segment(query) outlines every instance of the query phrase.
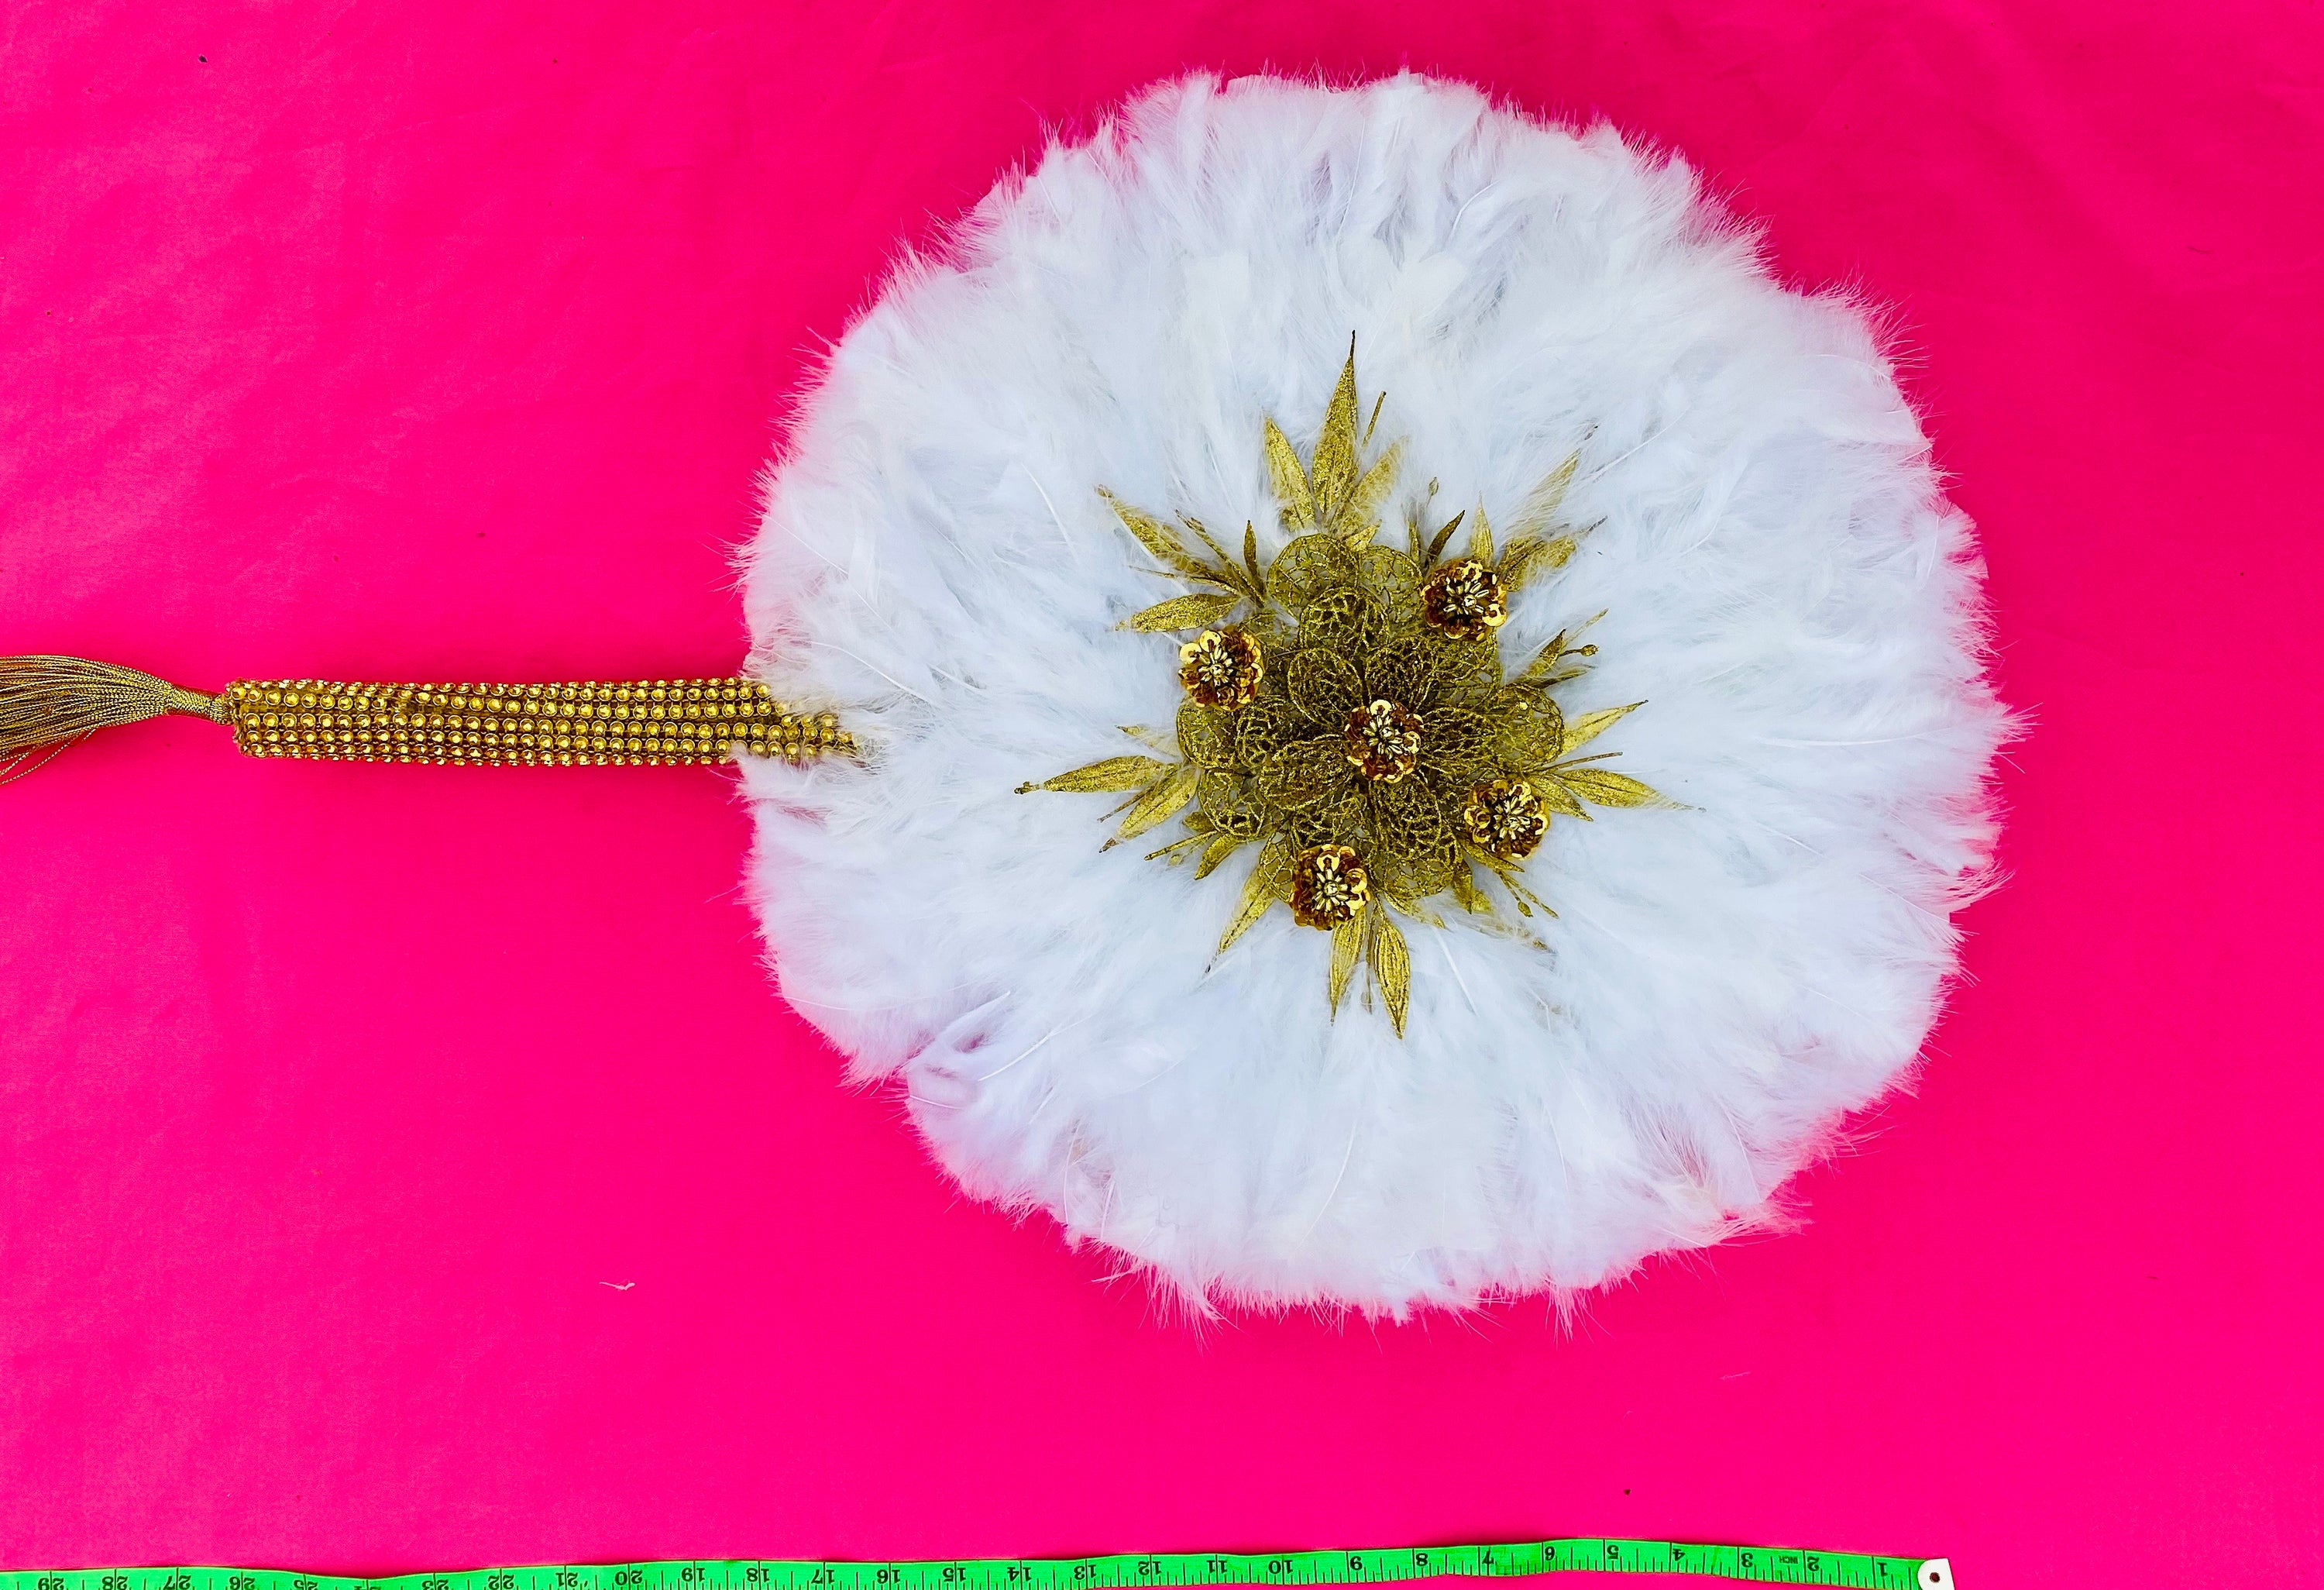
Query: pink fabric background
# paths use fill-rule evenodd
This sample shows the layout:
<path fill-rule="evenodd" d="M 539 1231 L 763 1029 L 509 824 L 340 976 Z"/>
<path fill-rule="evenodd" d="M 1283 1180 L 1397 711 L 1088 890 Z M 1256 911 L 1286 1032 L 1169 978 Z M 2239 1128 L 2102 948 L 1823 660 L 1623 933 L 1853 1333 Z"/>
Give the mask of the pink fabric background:
<path fill-rule="evenodd" d="M 748 827 L 725 777 L 698 771 L 480 772 L 255 764 L 182 719 L 93 742 L 0 799 L 0 1565 L 227 1560 L 356 1571 L 645 1555 L 943 1555 L 1358 1545 L 1613 1532 L 1952 1555 L 1965 1586 L 2319 1582 L 2319 1155 L 2317 451 L 2324 30 L 2308 5 L 1649 4 L 942 4 L 527 5 L 14 5 L 0 38 L 0 650 L 85 652 L 212 688 L 236 675 L 514 679 L 731 669 L 743 643 L 727 570 L 784 398 L 897 246 L 963 209 L 1003 168 L 1139 84 L 1193 65 L 1452 72 L 1545 110 L 1607 114 L 1701 162 L 1803 282 L 1850 282 L 1893 305 L 1910 382 L 1989 549 L 2006 692 L 2038 726 L 2007 766 L 2009 887 L 1969 913 L 1969 971 L 1918 1094 L 1880 1112 L 1864 1151 L 1800 1180 L 1803 1232 L 1650 1270 L 1562 1336 L 1537 1304 L 1394 1328 L 1252 1319 L 1204 1336 L 1157 1324 L 1141 1287 L 954 1195 L 881 1097 L 835 1087 L 835 1059 L 768 991 L 737 883 Z"/>

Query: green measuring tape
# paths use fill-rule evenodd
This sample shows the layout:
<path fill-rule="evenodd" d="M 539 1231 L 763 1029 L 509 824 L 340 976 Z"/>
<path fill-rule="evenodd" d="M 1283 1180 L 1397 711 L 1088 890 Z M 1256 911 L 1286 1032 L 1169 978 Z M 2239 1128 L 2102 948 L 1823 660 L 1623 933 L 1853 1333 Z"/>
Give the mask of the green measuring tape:
<path fill-rule="evenodd" d="M 1517 1544 L 1349 1551 L 1302 1551 L 1264 1555 L 1201 1554 L 895 1561 L 715 1560 L 533 1567 L 368 1577 L 297 1574 L 284 1570 L 182 1567 L 0 1572 L 0 1590 L 1135 1590 L 1140 1586 L 1337 1585 L 1452 1577 L 1515 1577 L 1564 1571 L 1688 1574 L 1766 1584 L 1868 1587 L 1872 1590 L 1954 1590 L 1948 1560 L 1634 1539 L 1573 1538 Z"/>

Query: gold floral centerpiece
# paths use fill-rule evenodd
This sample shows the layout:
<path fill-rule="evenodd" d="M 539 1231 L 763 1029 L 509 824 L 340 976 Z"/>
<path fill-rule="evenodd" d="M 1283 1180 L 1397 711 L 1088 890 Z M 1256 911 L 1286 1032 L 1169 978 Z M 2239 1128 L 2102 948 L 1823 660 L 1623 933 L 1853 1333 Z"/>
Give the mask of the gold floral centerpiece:
<path fill-rule="evenodd" d="M 1439 896 L 1488 920 L 1498 916 L 1494 885 L 1522 917 L 1549 908 L 1522 876 L 1555 817 L 1588 820 L 1587 806 L 1641 807 L 1661 800 L 1646 783 L 1600 766 L 1613 753 L 1576 753 L 1640 702 L 1567 718 L 1554 692 L 1584 671 L 1596 649 L 1561 633 L 1510 674 L 1497 635 L 1520 590 L 1571 559 L 1579 532 L 1562 527 L 1558 510 L 1577 458 L 1553 469 L 1499 543 L 1481 507 L 1427 530 L 1422 506 L 1406 516 L 1408 550 L 1380 544 L 1381 509 L 1397 485 L 1402 444 L 1370 452 L 1385 393 L 1360 430 L 1352 344 L 1308 462 L 1271 418 L 1261 435 L 1287 544 L 1263 562 L 1255 525 L 1246 524 L 1238 559 L 1194 517 L 1176 516 L 1193 542 L 1160 517 L 1105 495 L 1116 515 L 1167 576 L 1194 587 L 1136 614 L 1125 627 L 1150 633 L 1193 633 L 1176 652 L 1184 694 L 1173 735 L 1129 729 L 1158 753 L 1111 756 L 1020 790 L 1128 794 L 1114 844 L 1183 815 L 1184 836 L 1149 854 L 1208 875 L 1248 846 L 1258 854 L 1219 943 L 1222 952 L 1279 901 L 1303 924 L 1332 934 L 1327 994 L 1335 1012 L 1359 963 L 1368 967 L 1399 1035 L 1409 1010 L 1410 954 L 1397 915 L 1440 929 Z M 1445 557 L 1463 521 L 1471 521 L 1464 554 Z"/>

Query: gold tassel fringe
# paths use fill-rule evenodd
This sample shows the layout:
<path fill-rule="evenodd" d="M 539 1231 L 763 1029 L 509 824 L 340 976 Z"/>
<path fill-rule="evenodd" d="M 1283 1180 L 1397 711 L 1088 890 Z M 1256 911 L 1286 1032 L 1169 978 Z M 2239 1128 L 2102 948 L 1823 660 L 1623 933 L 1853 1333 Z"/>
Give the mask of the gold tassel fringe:
<path fill-rule="evenodd" d="M 0 783 L 31 772 L 56 752 L 101 729 L 175 712 L 228 723 L 226 698 L 187 690 L 137 670 L 71 657 L 42 655 L 0 659 Z"/>

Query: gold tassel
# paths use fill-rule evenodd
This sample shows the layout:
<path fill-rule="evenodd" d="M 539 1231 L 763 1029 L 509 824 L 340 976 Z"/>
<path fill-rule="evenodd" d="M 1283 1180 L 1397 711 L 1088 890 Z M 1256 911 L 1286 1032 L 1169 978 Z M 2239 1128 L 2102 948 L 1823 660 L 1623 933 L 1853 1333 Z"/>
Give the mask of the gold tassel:
<path fill-rule="evenodd" d="M 70 657 L 43 656 L 0 658 L 0 783 L 24 775 L 65 747 L 101 729 L 175 712 L 229 723 L 225 698 L 188 690 L 134 669 Z"/>
<path fill-rule="evenodd" d="M 472 765 L 698 765 L 725 761 L 738 751 L 801 762 L 826 753 L 857 755 L 856 744 L 829 712 L 811 716 L 788 710 L 756 681 L 733 678 L 542 684 L 375 684 L 307 679 L 240 680 L 216 697 L 181 689 L 136 670 L 69 657 L 0 658 L 0 782 L 31 771 L 58 749 L 101 728 L 175 711 L 229 725 L 240 750 L 257 756 Z"/>

